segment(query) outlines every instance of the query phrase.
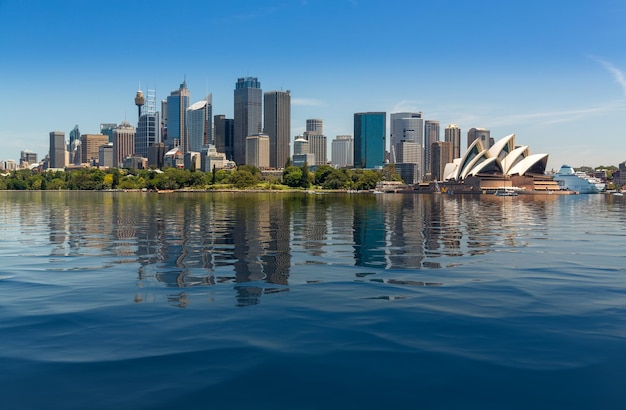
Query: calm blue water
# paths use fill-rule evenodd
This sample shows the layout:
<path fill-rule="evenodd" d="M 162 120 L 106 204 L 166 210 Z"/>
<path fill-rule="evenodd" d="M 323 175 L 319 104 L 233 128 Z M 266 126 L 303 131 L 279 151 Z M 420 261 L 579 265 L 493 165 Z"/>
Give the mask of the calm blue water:
<path fill-rule="evenodd" d="M 626 399 L 626 199 L 601 195 L 518 197 L 383 194 L 379 195 L 255 193 L 183 194 L 63 192 L 0 192 L 0 408 L 143 409 L 335 409 L 405 408 L 432 409 L 625 408 Z"/>

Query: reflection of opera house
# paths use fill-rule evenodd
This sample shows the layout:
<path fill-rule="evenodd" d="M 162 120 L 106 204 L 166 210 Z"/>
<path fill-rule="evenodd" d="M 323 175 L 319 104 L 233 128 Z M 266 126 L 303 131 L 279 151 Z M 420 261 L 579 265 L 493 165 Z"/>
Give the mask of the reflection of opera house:
<path fill-rule="evenodd" d="M 515 146 L 515 134 L 511 134 L 497 141 L 492 147 L 485 150 L 480 139 L 475 140 L 461 157 L 446 165 L 443 174 L 443 182 L 439 185 L 442 191 L 471 192 L 491 192 L 504 187 L 519 188 L 521 192 L 552 192 L 560 190 L 558 183 L 545 173 L 548 158 L 548 154 L 530 154 L 529 146 Z"/>

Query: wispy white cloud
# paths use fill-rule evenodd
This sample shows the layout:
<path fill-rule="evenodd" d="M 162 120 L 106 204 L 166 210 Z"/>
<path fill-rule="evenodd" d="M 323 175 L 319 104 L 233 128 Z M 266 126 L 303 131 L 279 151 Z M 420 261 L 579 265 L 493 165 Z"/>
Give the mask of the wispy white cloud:
<path fill-rule="evenodd" d="M 418 101 L 406 100 L 401 100 L 395 104 L 389 112 L 391 113 L 398 112 L 416 112 L 423 111 L 417 106 L 419 106 L 419 102 Z"/>
<path fill-rule="evenodd" d="M 290 103 L 294 106 L 305 106 L 318 107 L 325 106 L 326 104 L 320 100 L 307 98 L 292 98 Z"/>
<path fill-rule="evenodd" d="M 611 73 L 615 80 L 620 86 L 625 96 L 626 96 L 626 77 L 623 71 L 622 71 L 609 62 L 594 56 L 589 56 L 589 58 L 595 61 L 604 67 L 608 71 Z"/>
<path fill-rule="evenodd" d="M 622 101 L 599 106 L 569 110 L 543 112 L 509 115 L 501 115 L 489 121 L 490 126 L 512 125 L 533 122 L 539 125 L 548 125 L 574 121 L 596 115 L 625 110 L 626 104 Z"/>

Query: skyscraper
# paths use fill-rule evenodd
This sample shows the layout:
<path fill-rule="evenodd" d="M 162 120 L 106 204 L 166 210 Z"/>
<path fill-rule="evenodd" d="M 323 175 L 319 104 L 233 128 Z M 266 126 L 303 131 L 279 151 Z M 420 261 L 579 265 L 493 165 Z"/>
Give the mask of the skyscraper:
<path fill-rule="evenodd" d="M 445 132 L 444 141 L 452 143 L 452 152 L 453 158 L 460 158 L 461 154 L 460 147 L 461 149 L 461 130 L 457 124 L 451 124 L 446 127 Z"/>
<path fill-rule="evenodd" d="M 79 126 L 75 124 L 75 127 L 70 131 L 69 136 L 69 144 L 67 150 L 69 153 L 69 161 L 68 159 L 69 164 L 73 164 L 80 165 L 80 139 L 81 135 L 80 133 Z"/>
<path fill-rule="evenodd" d="M 168 113 L 167 104 L 167 99 L 161 100 L 160 123 L 159 127 L 160 127 L 161 142 L 163 142 L 165 147 L 169 149 L 170 148 L 168 139 L 167 134 L 167 117 Z"/>
<path fill-rule="evenodd" d="M 161 142 L 157 142 L 149 146 L 148 149 L 147 158 L 148 166 L 153 166 L 157 168 L 163 168 L 164 162 L 164 158 L 166 151 L 165 145 Z"/>
<path fill-rule="evenodd" d="M 109 143 L 109 136 L 102 134 L 82 134 L 81 137 L 81 159 L 82 163 L 88 163 L 94 165 L 94 161 L 97 163 L 99 156 L 99 150 L 100 146 L 104 145 Z"/>
<path fill-rule="evenodd" d="M 123 159 L 134 154 L 135 142 L 135 136 L 136 132 L 134 127 L 130 123 L 123 121 L 120 125 L 113 130 L 113 150 L 112 161 L 113 167 L 122 167 Z"/>
<path fill-rule="evenodd" d="M 394 156 L 394 149 L 399 143 L 407 141 L 417 143 L 421 145 L 423 144 L 423 117 L 421 112 L 402 112 L 398 113 L 390 113 L 390 140 L 391 162 L 399 162 Z"/>
<path fill-rule="evenodd" d="M 80 132 L 79 127 L 78 125 L 74 125 L 76 126 L 70 131 L 69 136 L 69 143 L 68 150 L 71 152 L 75 149 L 77 144 L 76 141 L 80 141 L 80 136 L 81 136 Z"/>
<path fill-rule="evenodd" d="M 66 164 L 66 155 L 65 136 L 64 132 L 54 131 L 49 134 L 50 138 L 49 153 L 49 168 L 65 168 Z"/>
<path fill-rule="evenodd" d="M 248 77 L 244 78 L 238 78 L 234 92 L 234 125 L 233 148 L 233 159 L 236 164 L 244 164 L 246 160 L 246 137 L 256 134 L 259 134 L 262 130 L 262 94 L 261 85 L 256 77 Z"/>
<path fill-rule="evenodd" d="M 484 128 L 471 128 L 467 134 L 467 147 L 469 147 L 476 139 L 480 139 L 483 146 L 486 149 L 490 148 L 492 144 L 491 142 L 492 140 L 490 137 L 490 131 Z"/>
<path fill-rule="evenodd" d="M 159 113 L 155 113 L 151 114 L 144 114 L 140 117 L 135 136 L 135 146 L 134 153 L 145 158 L 148 156 L 148 148 L 153 145 L 159 142 Z"/>
<path fill-rule="evenodd" d="M 113 141 L 113 130 L 117 127 L 117 123 L 101 123 L 100 126 L 100 134 L 107 135 L 109 139 L 109 143 Z"/>
<path fill-rule="evenodd" d="M 234 119 L 229 119 L 225 118 L 225 115 L 214 115 L 214 142 L 217 153 L 224 153 L 227 159 L 231 161 L 233 160 L 233 143 L 234 123 Z"/>
<path fill-rule="evenodd" d="M 306 122 L 306 131 L 310 133 L 314 133 L 319 135 L 323 135 L 323 120 L 321 119 L 307 119 Z"/>
<path fill-rule="evenodd" d="M 306 119 L 306 130 L 302 136 L 309 142 L 309 152 L 313 154 L 315 159 L 315 163 L 307 165 L 314 166 L 318 166 L 327 164 L 327 139 L 325 135 L 323 135 L 323 120 L 319 119 Z"/>
<path fill-rule="evenodd" d="M 97 159 L 99 167 L 103 167 L 110 168 L 114 167 L 113 159 L 114 153 L 114 149 L 113 144 L 114 143 L 110 142 L 100 146 L 98 150 L 98 157 Z"/>
<path fill-rule="evenodd" d="M 327 137 L 321 134 L 313 133 L 307 131 L 302 135 L 309 143 L 309 152 L 314 155 L 315 160 L 315 164 L 307 164 L 310 166 L 316 166 L 325 165 L 327 162 Z"/>
<path fill-rule="evenodd" d="M 294 141 L 293 159 L 292 164 L 299 167 L 304 165 L 305 163 L 310 166 L 315 164 L 315 155 L 309 152 L 309 141 L 302 136 L 297 136 Z"/>
<path fill-rule="evenodd" d="M 307 154 L 309 153 L 309 141 L 305 139 L 301 136 L 298 136 L 294 141 L 294 155 L 298 155 Z"/>
<path fill-rule="evenodd" d="M 200 152 L 203 146 L 213 143 L 212 132 L 212 96 L 210 93 L 206 98 L 188 107 L 186 116 L 188 139 L 188 147 L 190 151 L 196 152 Z"/>
<path fill-rule="evenodd" d="M 364 113 L 354 113 L 354 166 L 361 168 L 372 169 L 384 166 L 386 134 L 386 112 L 364 112 Z"/>
<path fill-rule="evenodd" d="M 352 135 L 337 135 L 335 139 L 331 143 L 331 162 L 333 166 L 337 168 L 352 167 L 354 164 L 354 145 Z"/>
<path fill-rule="evenodd" d="M 135 135 L 134 148 L 134 154 L 144 158 L 148 158 L 149 147 L 153 145 L 161 142 L 159 116 L 159 112 L 156 111 L 156 90 L 152 89 L 148 89 L 144 103 L 146 104 L 141 107 L 141 113 Z"/>
<path fill-rule="evenodd" d="M 290 121 L 291 116 L 290 103 L 290 90 L 285 92 L 281 91 L 272 91 L 264 93 L 264 133 L 270 137 L 270 167 L 276 169 L 283 168 L 289 159 L 290 153 L 290 146 L 289 148 L 291 126 Z"/>
<path fill-rule="evenodd" d="M 270 157 L 270 140 L 267 135 L 258 133 L 247 137 L 246 140 L 246 151 L 245 164 L 254 166 L 260 169 L 266 169 L 269 167 Z"/>
<path fill-rule="evenodd" d="M 37 154 L 29 150 L 24 150 L 20 152 L 20 168 L 29 166 L 37 163 Z"/>
<path fill-rule="evenodd" d="M 446 141 L 436 141 L 431 144 L 431 170 L 432 180 L 436 181 L 440 181 L 443 179 L 445 166 L 453 161 L 453 143 Z"/>
<path fill-rule="evenodd" d="M 431 120 L 426 120 L 424 124 L 424 153 L 425 173 L 427 174 L 432 173 L 431 164 L 432 159 L 431 152 L 432 144 L 435 142 L 440 140 L 440 125 L 439 121 Z"/>
<path fill-rule="evenodd" d="M 179 146 L 183 154 L 189 150 L 189 144 L 187 136 L 186 119 L 186 111 L 189 105 L 190 94 L 185 80 L 180 86 L 179 89 L 171 92 L 170 96 L 167 97 L 167 143 L 170 147 Z"/>
<path fill-rule="evenodd" d="M 403 166 L 399 168 L 403 170 L 404 174 L 403 179 L 408 183 L 415 181 L 419 182 L 425 171 L 424 161 L 423 138 L 423 125 L 424 121 L 421 112 L 400 112 L 400 113 L 390 113 L 390 129 L 391 133 L 390 148 L 390 161 L 395 164 L 413 164 L 413 166 Z M 406 170 L 410 170 L 410 178 L 408 175 Z"/>

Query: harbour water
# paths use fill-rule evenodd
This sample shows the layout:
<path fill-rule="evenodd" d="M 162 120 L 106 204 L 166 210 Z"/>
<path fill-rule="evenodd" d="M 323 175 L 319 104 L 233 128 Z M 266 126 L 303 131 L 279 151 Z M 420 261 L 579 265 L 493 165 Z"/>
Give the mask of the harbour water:
<path fill-rule="evenodd" d="M 363 409 L 398 408 L 435 409 L 624 408 L 626 396 L 626 199 L 603 195 L 498 197 L 465 195 L 253 193 L 173 193 L 45 192 L 0 192 L 0 395 L 3 409 L 68 408 L 197 409 Z"/>

